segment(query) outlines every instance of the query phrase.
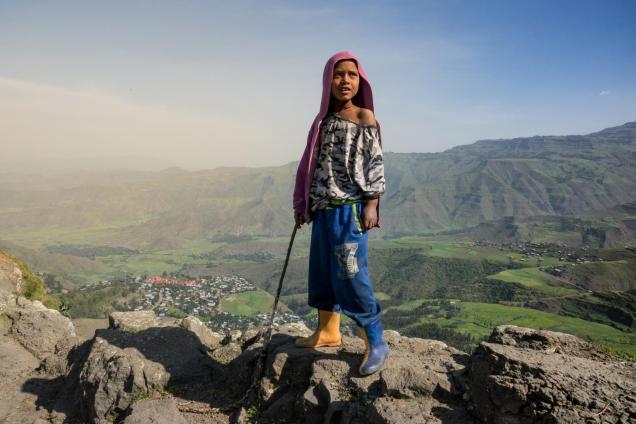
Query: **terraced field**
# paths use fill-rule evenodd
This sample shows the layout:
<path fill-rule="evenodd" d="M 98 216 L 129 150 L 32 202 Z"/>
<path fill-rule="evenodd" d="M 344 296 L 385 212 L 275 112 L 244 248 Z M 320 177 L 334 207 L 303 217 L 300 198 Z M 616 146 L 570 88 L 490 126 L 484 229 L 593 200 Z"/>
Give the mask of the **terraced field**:
<path fill-rule="evenodd" d="M 249 291 L 236 294 L 223 299 L 221 302 L 222 311 L 238 315 L 254 316 L 260 313 L 270 313 L 272 310 L 274 299 L 269 293 L 261 290 L 257 290 L 255 291 Z"/>
<path fill-rule="evenodd" d="M 435 323 L 442 327 L 452 329 L 457 332 L 469 335 L 476 340 L 485 339 L 491 332 L 493 327 L 504 324 L 569 333 L 575 335 L 595 344 L 603 346 L 611 350 L 625 354 L 636 359 L 636 335 L 632 332 L 624 332 L 610 326 L 572 317 L 568 317 L 541 311 L 535 309 L 494 304 L 455 301 L 454 305 L 459 309 L 458 313 L 451 318 L 439 317 L 431 318 L 414 316 L 411 324 L 404 329 L 420 324 Z M 411 306 L 423 303 L 414 301 Z"/>
<path fill-rule="evenodd" d="M 520 269 L 509 269 L 490 276 L 487 278 L 510 282 L 518 283 L 530 288 L 538 290 L 550 296 L 565 296 L 579 293 L 581 291 L 574 288 L 568 288 L 566 283 L 551 275 L 536 268 L 522 268 Z"/>

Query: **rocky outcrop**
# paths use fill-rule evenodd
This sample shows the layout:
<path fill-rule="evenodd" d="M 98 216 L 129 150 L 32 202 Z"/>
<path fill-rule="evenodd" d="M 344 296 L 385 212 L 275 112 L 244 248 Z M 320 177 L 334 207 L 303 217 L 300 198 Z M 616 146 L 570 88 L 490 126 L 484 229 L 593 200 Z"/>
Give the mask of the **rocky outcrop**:
<path fill-rule="evenodd" d="M 179 323 L 180 326 L 194 334 L 204 346 L 211 350 L 218 348 L 222 343 L 224 336 L 211 330 L 197 318 L 192 316 L 189 316 L 182 319 Z"/>
<path fill-rule="evenodd" d="M 135 398 L 168 390 L 176 400 L 194 402 L 216 410 L 206 421 L 195 421 L 179 401 L 176 408 L 186 422 L 223 422 L 231 416 L 238 422 L 248 422 L 256 416 L 261 423 L 295 422 L 318 423 L 532 423 L 595 422 L 630 423 L 635 421 L 634 397 L 635 365 L 598 353 L 585 341 L 567 334 L 508 326 L 496 327 L 488 342 L 483 342 L 474 354 L 470 356 L 437 341 L 404 337 L 393 331 L 384 331 L 392 352 L 383 371 L 363 378 L 357 370 L 364 346 L 361 339 L 345 336 L 341 348 L 300 349 L 294 346 L 294 339 L 311 333 L 305 326 L 279 326 L 267 348 L 264 373 L 257 386 L 259 395 L 243 413 L 231 415 L 249 386 L 255 361 L 263 347 L 253 331 L 238 333 L 210 343 L 207 332 L 191 318 L 166 326 L 132 332 L 110 329 L 98 334 L 82 372 L 80 384 L 92 391 L 82 390 L 82 402 L 92 407 L 87 418 L 95 422 L 124 417 L 131 422 L 137 416 L 173 416 L 176 405 L 160 397 L 137 406 Z M 208 397 L 197 397 L 183 388 L 187 384 L 207 388 Z M 173 358 L 164 351 L 173 344 L 180 346 Z"/>
<path fill-rule="evenodd" d="M 79 377 L 80 395 L 85 406 L 82 412 L 83 419 L 98 422 L 118 417 L 127 413 L 135 397 L 146 396 L 150 393 L 163 390 L 167 387 L 194 382 L 202 379 L 207 382 L 211 381 L 214 364 L 214 359 L 209 353 L 213 347 L 219 347 L 221 336 L 209 330 L 196 317 L 189 317 L 182 320 L 160 324 L 152 311 L 146 311 L 143 315 L 137 312 L 125 313 L 112 313 L 109 320 L 112 328 L 96 331 L 95 338 Z M 147 327 L 151 323 L 155 323 L 156 327 Z"/>
<path fill-rule="evenodd" d="M 258 422 L 402 423 L 407 420 L 425 423 L 473 423 L 463 404 L 461 378 L 469 356 L 438 341 L 408 338 L 391 331 L 384 333 L 392 349 L 385 371 L 363 378 L 357 370 L 364 347 L 362 339 L 344 336 L 342 348 L 301 349 L 294 346 L 296 337 L 309 335 L 310 331 L 303 325 L 285 325 L 277 329 L 267 350 L 264 376 L 257 382 L 260 395 L 244 413 L 243 417 L 258 415 Z M 263 348 L 254 329 L 221 340 L 191 317 L 166 325 L 131 331 L 120 330 L 133 327 L 127 320 L 129 315 L 132 323 L 138 322 L 138 314 L 119 314 L 110 323 L 118 328 L 98 330 L 79 374 L 78 383 L 82 408 L 78 416 L 81 420 L 98 423 L 124 419 L 129 422 L 174 415 L 174 405 L 162 398 L 168 391 L 175 399 L 207 406 L 207 421 L 193 421 L 188 408 L 176 404 L 186 422 L 222 422 L 228 420 L 251 385 L 255 361 Z M 155 402 L 144 400 L 138 405 L 135 399 L 154 398 Z M 204 388 L 204 393 L 193 391 L 190 387 Z"/>
<path fill-rule="evenodd" d="M 153 311 L 149 310 L 150 311 L 119 312 L 112 312 L 109 316 L 109 328 L 132 332 L 141 331 L 153 327 L 159 327 L 160 325 L 159 321 Z"/>
<path fill-rule="evenodd" d="M 39 301 L 31 301 L 20 296 L 14 305 L 9 306 L 4 313 L 12 320 L 11 331 L 13 338 L 38 358 L 42 360 L 53 354 L 59 355 L 67 352 L 76 342 L 76 336 L 74 327 L 70 319 L 62 315 L 59 311 L 47 308 Z"/>
<path fill-rule="evenodd" d="M 279 423 L 445 423 L 636 423 L 636 365 L 598 352 L 586 342 L 573 335 L 502 325 L 471 356 L 437 341 L 404 337 L 393 331 L 384 331 L 391 350 L 384 370 L 362 378 L 357 370 L 364 347 L 361 338 L 345 336 L 340 348 L 303 349 L 295 347 L 294 340 L 311 332 L 303 325 L 278 326 L 265 352 L 256 328 L 223 336 L 210 330 L 195 317 L 159 321 L 152 312 L 111 314 L 110 328 L 97 330 L 94 338 L 75 345 L 72 325 L 62 316 L 36 302 L 15 300 L 1 317 L 0 376 L 14 397 L 0 397 L 0 407 L 20 401 L 22 406 L 0 417 L 2 422 L 107 423 L 219 423 L 240 422 Z M 261 353 L 265 355 L 264 373 L 250 392 L 255 364 Z"/>
<path fill-rule="evenodd" d="M 589 344 L 572 335 L 547 331 L 540 331 L 512 326 L 500 326 L 494 330 L 488 342 L 482 342 L 470 360 L 466 390 L 469 408 L 474 415 L 484 422 L 519 424 L 542 423 L 636 423 L 636 367 L 634 363 L 612 359 L 595 351 Z"/>
<path fill-rule="evenodd" d="M 91 351 L 81 372 L 79 382 L 83 408 L 83 416 L 93 420 L 98 420 L 121 415 L 130 407 L 134 396 L 164 388 L 168 383 L 170 376 L 162 364 L 149 360 L 135 347 L 120 347 L 107 337 L 116 337 L 125 344 L 129 341 L 123 336 L 114 334 L 102 335 L 95 338 Z"/>
<path fill-rule="evenodd" d="M 451 422 L 472 422 L 462 404 L 461 386 L 456 378 L 462 374 L 469 356 L 438 341 L 403 337 L 392 331 L 384 332 L 391 351 L 384 370 L 371 376 L 361 377 L 357 371 L 365 345 L 360 338 L 344 337 L 342 348 L 303 349 L 295 347 L 294 341 L 298 333 L 283 328 L 274 337 L 270 345 L 267 360 L 266 374 L 261 382 L 262 422 L 294 422 L 301 416 L 306 423 L 334 422 L 339 423 L 391 423 L 418 422 L 426 423 Z"/>
<path fill-rule="evenodd" d="M 155 403 L 144 399 L 168 394 L 176 399 L 207 406 L 207 421 L 192 421 L 190 409 L 177 405 L 183 419 L 187 422 L 222 422 L 226 420 L 251 383 L 254 362 L 262 348 L 253 329 L 218 341 L 219 337 L 198 325 L 196 318 L 188 318 L 168 325 L 124 332 L 120 328 L 132 328 L 125 314 L 118 314 L 117 328 L 98 330 L 94 339 L 88 344 L 85 356 L 76 361 L 77 378 L 65 387 L 81 400 L 76 411 L 67 411 L 66 420 L 98 423 L 124 419 L 128 422 L 143 422 L 151 417 L 162 417 L 163 422 L 177 422 L 174 416 L 175 404 L 159 398 Z M 259 382 L 261 396 L 258 401 L 259 422 L 297 422 L 300 416 L 304 422 L 323 422 L 325 416 L 330 417 L 328 422 L 403 422 L 408 416 L 417 422 L 439 422 L 442 418 L 450 422 L 471 422 L 461 402 L 461 393 L 452 375 L 461 373 L 468 356 L 439 342 L 402 337 L 394 332 L 386 332 L 387 338 L 393 349 L 386 370 L 371 377 L 359 377 L 357 369 L 363 348 L 361 339 L 345 337 L 343 348 L 301 349 L 295 347 L 294 338 L 311 333 L 305 326 L 289 325 L 278 328 L 267 351 L 265 375 Z M 138 322 L 137 314 L 130 314 L 131 322 Z M 419 367 L 426 357 L 426 366 Z"/>
<path fill-rule="evenodd" d="M 57 401 L 58 390 L 64 377 L 68 371 L 69 357 L 77 342 L 73 325 L 70 320 L 55 310 L 48 309 L 40 301 L 31 301 L 19 295 L 22 276 L 20 269 L 9 257 L 0 252 L 0 379 L 2 386 L 0 393 L 0 422 L 11 424 L 15 423 L 50 422 L 53 416 L 49 411 Z"/>
<path fill-rule="evenodd" d="M 6 329 L 13 339 L 43 363 L 49 372 L 62 373 L 66 372 L 66 355 L 78 342 L 73 324 L 70 319 L 62 315 L 59 311 L 47 308 L 38 300 L 32 301 L 20 295 L 20 287 L 22 276 L 19 266 L 8 257 L 0 252 L 0 314 L 9 321 Z"/>
<path fill-rule="evenodd" d="M 1 252 L 0 253 L 0 313 L 4 313 L 8 307 L 15 302 L 16 294 L 20 292 L 23 278 L 22 272 L 17 264 L 9 257 Z"/>
<path fill-rule="evenodd" d="M 187 421 L 178 409 L 177 402 L 173 399 L 153 399 L 150 400 L 138 402 L 132 406 L 130 415 L 123 421 L 123 424 L 187 424 Z"/>

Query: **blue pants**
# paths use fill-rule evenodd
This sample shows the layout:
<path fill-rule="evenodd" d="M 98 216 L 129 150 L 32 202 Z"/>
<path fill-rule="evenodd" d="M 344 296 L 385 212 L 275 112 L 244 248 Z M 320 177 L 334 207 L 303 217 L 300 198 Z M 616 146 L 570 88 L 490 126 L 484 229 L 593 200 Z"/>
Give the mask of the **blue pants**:
<path fill-rule="evenodd" d="M 310 248 L 308 288 L 308 305 L 323 310 L 342 312 L 363 327 L 378 318 L 381 312 L 381 308 L 374 295 L 368 271 L 368 233 L 362 227 L 362 210 L 364 201 L 349 204 L 331 205 L 324 209 L 319 209 L 314 213 Z"/>

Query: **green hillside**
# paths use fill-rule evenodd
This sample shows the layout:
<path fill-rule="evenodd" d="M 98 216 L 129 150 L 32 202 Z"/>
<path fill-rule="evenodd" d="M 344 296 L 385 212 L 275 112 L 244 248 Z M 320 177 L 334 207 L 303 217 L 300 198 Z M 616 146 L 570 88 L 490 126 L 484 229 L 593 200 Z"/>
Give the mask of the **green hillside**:
<path fill-rule="evenodd" d="M 412 302 L 400 308 L 388 312 L 385 320 L 388 326 L 400 328 L 407 335 L 426 337 L 427 333 L 446 331 L 460 334 L 470 337 L 464 347 L 474 347 L 478 341 L 487 338 L 495 326 L 505 324 L 569 333 L 614 352 L 636 359 L 636 333 L 622 331 L 606 325 L 587 321 L 579 318 L 567 317 L 533 309 L 494 304 L 455 301 L 452 303 L 424 300 Z"/>
<path fill-rule="evenodd" d="M 506 270 L 488 277 L 491 279 L 519 283 L 527 287 L 538 290 L 552 296 L 564 296 L 570 294 L 578 293 L 578 290 L 568 287 L 564 287 L 557 278 L 536 268 L 523 268 L 521 269 L 514 269 Z"/>
<path fill-rule="evenodd" d="M 282 166 L 261 168 L 222 168 L 193 172 L 171 169 L 161 172 L 119 171 L 115 173 L 79 173 L 42 178 L 36 175 L 0 174 L 0 195 L 4 201 L 0 207 L 0 232 L 2 239 L 30 247 L 40 247 L 47 244 L 100 245 L 142 250 L 153 248 L 174 249 L 182 246 L 186 240 L 212 239 L 224 235 L 242 236 L 246 235 L 285 236 L 291 232 L 291 196 L 297 163 Z M 386 152 L 385 159 L 388 191 L 383 198 L 382 229 L 375 232 L 375 236 L 421 235 L 472 228 L 482 223 L 512 216 L 518 221 L 528 217 L 574 215 L 604 210 L 636 200 L 636 121 L 587 135 L 559 136 L 539 136 L 506 140 L 483 140 L 435 154 Z M 635 221 L 607 223 L 607 230 L 633 226 Z"/>
<path fill-rule="evenodd" d="M 413 336 L 438 338 L 464 350 L 472 347 L 497 324 L 506 323 L 571 332 L 620 353 L 633 356 L 636 309 L 636 121 L 621 126 L 582 136 L 542 136 L 504 140 L 485 140 L 433 154 L 385 152 L 388 191 L 382 199 L 382 228 L 371 231 L 370 273 L 391 327 Z M 69 305 L 72 317 L 104 316 L 108 311 L 140 304 L 140 292 L 120 283 L 83 290 L 74 288 L 103 280 L 162 273 L 196 277 L 231 275 L 243 277 L 259 289 L 223 299 L 221 310 L 250 317 L 268 310 L 278 282 L 293 223 L 291 215 L 291 196 L 297 162 L 282 166 L 263 168 L 223 168 L 192 172 L 172 168 L 162 172 L 77 173 L 43 178 L 37 175 L 0 174 L 0 247 L 25 261 L 33 269 L 44 273 L 43 282 Z M 310 226 L 298 231 L 280 300 L 300 317 L 312 313 L 306 302 Z M 174 309 L 171 316 L 185 313 Z"/>
<path fill-rule="evenodd" d="M 250 291 L 236 294 L 222 300 L 221 305 L 223 311 L 226 312 L 241 315 L 250 316 L 254 316 L 259 313 L 271 313 L 275 298 L 266 292 L 258 290 L 259 291 Z"/>

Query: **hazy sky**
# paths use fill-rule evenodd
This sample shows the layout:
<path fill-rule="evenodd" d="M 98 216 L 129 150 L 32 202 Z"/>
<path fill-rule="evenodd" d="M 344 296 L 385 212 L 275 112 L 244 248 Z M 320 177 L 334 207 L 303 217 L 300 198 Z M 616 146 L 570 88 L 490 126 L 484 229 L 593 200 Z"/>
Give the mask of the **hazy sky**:
<path fill-rule="evenodd" d="M 300 159 L 309 125 L 319 107 L 322 69 L 327 58 L 338 50 L 351 50 L 360 57 L 374 88 L 377 118 L 382 122 L 385 150 L 399 152 L 433 152 L 487 138 L 586 133 L 636 120 L 636 0 L 558 1 L 484 1 L 338 2 L 102 1 L 0 1 L 0 164 L 5 170 L 28 161 L 69 161 L 93 158 L 135 156 L 147 167 L 173 164 L 190 169 L 209 168 L 221 165 L 278 165 Z"/>

